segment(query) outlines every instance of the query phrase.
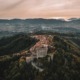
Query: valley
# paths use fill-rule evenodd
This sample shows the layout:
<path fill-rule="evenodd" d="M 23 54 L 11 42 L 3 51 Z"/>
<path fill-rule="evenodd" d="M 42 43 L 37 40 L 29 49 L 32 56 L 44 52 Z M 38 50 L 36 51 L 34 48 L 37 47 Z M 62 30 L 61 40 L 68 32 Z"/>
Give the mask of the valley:
<path fill-rule="evenodd" d="M 24 19 L 26 20 L 18 19 L 13 19 L 9 20 L 1 19 L 0 22 L 0 80 L 80 80 L 80 19 L 71 19 L 67 21 L 60 19 Z"/>

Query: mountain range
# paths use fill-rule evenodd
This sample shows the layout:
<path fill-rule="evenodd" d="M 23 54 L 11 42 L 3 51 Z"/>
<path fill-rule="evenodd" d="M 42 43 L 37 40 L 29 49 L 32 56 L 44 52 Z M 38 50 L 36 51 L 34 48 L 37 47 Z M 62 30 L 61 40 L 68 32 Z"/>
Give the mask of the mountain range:
<path fill-rule="evenodd" d="M 0 80 L 80 80 L 80 19 L 75 18 L 67 19 L 69 20 L 59 19 L 44 19 L 38 18 L 40 19 L 13 19 L 9 20 L 5 19 L 0 19 Z"/>
<path fill-rule="evenodd" d="M 41 30 L 53 32 L 66 33 L 80 33 L 80 19 L 73 18 L 66 21 L 67 20 L 61 19 L 43 19 L 39 18 L 41 19 L 23 19 L 25 20 L 21 19 L 13 19 L 9 20 L 5 19 L 0 19 L 0 32 L 13 32 L 11 33 L 17 32 L 15 33 L 19 32 L 18 33 L 22 32 L 27 33 L 33 33 L 37 31 L 41 31 Z"/>

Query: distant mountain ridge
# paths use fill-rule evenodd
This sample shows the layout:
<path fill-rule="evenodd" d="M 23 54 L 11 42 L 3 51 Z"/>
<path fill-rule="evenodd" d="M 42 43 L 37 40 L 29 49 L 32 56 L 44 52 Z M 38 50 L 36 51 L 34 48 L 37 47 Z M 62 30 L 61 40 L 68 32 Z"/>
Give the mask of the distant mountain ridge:
<path fill-rule="evenodd" d="M 74 33 L 79 33 L 80 31 L 80 18 L 78 19 L 76 18 L 67 20 L 67 21 L 63 19 L 44 19 L 41 18 L 37 19 L 13 19 L 9 20 L 5 19 L 0 19 L 0 31 L 3 32 L 1 31 L 6 32 L 4 31 L 11 32 L 20 32 L 29 33 L 33 33 L 37 31 L 49 31 L 53 32 L 66 33 L 71 33 L 69 32 Z"/>
<path fill-rule="evenodd" d="M 56 18 L 51 19 L 39 18 L 33 18 L 23 19 L 16 18 L 12 19 L 0 19 L 0 21 L 20 21 L 31 20 L 35 20 L 33 21 L 37 20 L 41 20 L 52 21 L 50 20 L 55 21 L 55 20 L 58 21 L 66 21 L 64 22 L 68 21 L 70 22 L 71 21 L 76 21 L 80 20 L 80 18 L 74 18 L 64 19 L 60 18 L 62 19 L 54 19 Z"/>

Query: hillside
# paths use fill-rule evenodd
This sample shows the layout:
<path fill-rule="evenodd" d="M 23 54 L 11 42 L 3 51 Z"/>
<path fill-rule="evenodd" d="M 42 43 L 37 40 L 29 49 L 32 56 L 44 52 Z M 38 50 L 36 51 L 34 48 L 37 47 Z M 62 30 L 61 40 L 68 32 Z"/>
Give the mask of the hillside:
<path fill-rule="evenodd" d="M 25 49 L 27 50 L 33 45 L 37 42 L 37 40 L 28 36 L 24 34 L 21 34 L 17 35 L 9 37 L 4 37 L 1 39 L 0 40 L 0 56 L 3 55 L 12 54 L 13 53 L 17 53 Z"/>
<path fill-rule="evenodd" d="M 65 38 L 58 35 L 33 35 L 29 36 L 21 35 L 16 35 L 18 36 L 7 37 L 9 38 L 4 38 L 0 40 L 0 52 L 3 52 L 1 53 L 0 54 L 0 80 L 80 80 L 80 47 L 75 43 L 70 40 Z M 8 52 L 4 52 L 4 50 L 7 50 L 8 48 Z M 18 55 L 17 56 L 17 51 L 20 54 Z M 6 48 L 2 47 L 5 46 L 6 46 Z M 11 54 L 15 54 L 16 55 L 11 55 Z M 17 49 L 19 50 L 16 50 Z"/>

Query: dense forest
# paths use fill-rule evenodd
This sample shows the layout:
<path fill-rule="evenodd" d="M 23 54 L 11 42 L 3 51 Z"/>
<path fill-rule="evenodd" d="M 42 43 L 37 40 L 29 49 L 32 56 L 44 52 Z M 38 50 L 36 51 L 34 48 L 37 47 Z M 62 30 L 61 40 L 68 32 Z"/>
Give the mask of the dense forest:
<path fill-rule="evenodd" d="M 19 34 L 14 36 L 8 37 L 4 37 L 0 39 L 0 55 L 2 55 L 7 54 L 5 55 L 9 54 L 16 53 L 21 51 L 25 49 L 27 49 L 27 50 L 33 45 L 37 42 L 37 40 L 28 36 L 28 35 L 23 34 Z"/>

